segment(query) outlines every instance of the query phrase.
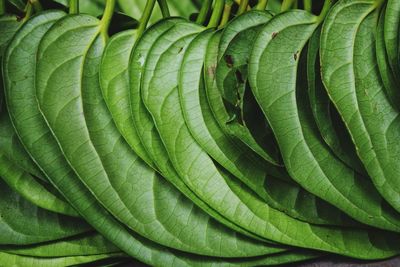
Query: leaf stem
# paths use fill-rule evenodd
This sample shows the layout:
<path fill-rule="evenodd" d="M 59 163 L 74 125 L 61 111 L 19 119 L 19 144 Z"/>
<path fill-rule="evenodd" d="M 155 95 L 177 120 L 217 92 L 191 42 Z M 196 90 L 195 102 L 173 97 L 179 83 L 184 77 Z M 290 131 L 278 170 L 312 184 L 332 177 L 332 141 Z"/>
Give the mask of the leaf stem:
<path fill-rule="evenodd" d="M 293 5 L 295 1 L 296 0 L 283 0 L 281 7 L 281 12 L 283 12 L 289 10 Z"/>
<path fill-rule="evenodd" d="M 312 12 L 312 0 L 303 0 L 304 11 L 305 10 L 309 12 Z"/>
<path fill-rule="evenodd" d="M 5 13 L 5 0 L 0 0 L 0 15 L 6 14 Z"/>
<path fill-rule="evenodd" d="M 170 17 L 170 13 L 167 1 L 165 0 L 157 0 L 159 6 L 161 10 L 163 18 L 167 18 Z"/>
<path fill-rule="evenodd" d="M 204 24 L 205 21 L 207 17 L 209 11 L 211 7 L 212 1 L 210 0 L 204 0 L 203 4 L 201 8 L 198 16 L 196 20 L 196 23 L 201 25 Z"/>
<path fill-rule="evenodd" d="M 256 10 L 265 10 L 267 6 L 268 2 L 268 0 L 259 0 L 256 6 L 255 7 Z"/>
<path fill-rule="evenodd" d="M 224 9 L 224 0 L 216 0 L 212 14 L 209 22 L 207 26 L 207 28 L 213 28 L 218 26 L 220 19 Z"/>
<path fill-rule="evenodd" d="M 247 9 L 247 5 L 248 7 L 249 0 L 241 0 L 240 3 L 237 13 L 237 15 L 243 14 Z"/>
<path fill-rule="evenodd" d="M 147 0 L 147 2 L 141 18 L 140 21 L 140 23 L 137 32 L 137 39 L 139 39 L 145 30 L 152 13 L 153 9 L 155 5 L 155 0 Z"/>
<path fill-rule="evenodd" d="M 226 1 L 223 12 L 222 17 L 220 23 L 218 27 L 220 29 L 224 27 L 229 20 L 232 8 L 233 2 L 234 1 Z"/>
<path fill-rule="evenodd" d="M 28 1 L 25 8 L 24 12 L 25 12 L 24 16 L 22 20 L 22 23 L 24 23 L 30 18 L 33 13 L 33 7 L 30 1 Z"/>
<path fill-rule="evenodd" d="M 78 14 L 79 12 L 79 0 L 70 0 L 69 3 L 69 14 Z"/>
<path fill-rule="evenodd" d="M 43 10 L 43 8 L 39 0 L 29 0 L 31 3 L 35 11 L 35 12 L 39 12 Z"/>
<path fill-rule="evenodd" d="M 327 14 L 332 5 L 332 0 L 325 0 L 324 4 L 320 13 L 318 17 L 318 22 L 321 23 L 325 18 L 325 17 Z"/>
<path fill-rule="evenodd" d="M 107 0 L 106 3 L 105 9 L 101 20 L 101 32 L 107 39 L 108 37 L 108 32 L 109 26 L 111 22 L 115 7 L 115 0 Z"/>

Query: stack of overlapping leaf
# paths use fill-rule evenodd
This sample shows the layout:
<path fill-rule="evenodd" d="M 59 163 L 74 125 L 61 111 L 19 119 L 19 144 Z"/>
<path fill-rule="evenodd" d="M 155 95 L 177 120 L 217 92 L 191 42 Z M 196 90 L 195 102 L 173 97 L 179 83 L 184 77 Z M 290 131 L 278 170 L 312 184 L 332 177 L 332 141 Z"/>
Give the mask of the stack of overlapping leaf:
<path fill-rule="evenodd" d="M 365 260 L 385 259 L 400 254 L 400 38 L 400 0 L 283 1 L 211 0 L 196 1 L 148 0 L 145 6 L 143 1 L 81 1 L 81 13 L 77 1 L 4 1 L 0 2 L 0 54 L 2 58 L 2 84 L 0 101 L 0 266 L 61 266 L 87 264 L 114 265 L 133 258 L 154 266 L 247 266 L 284 264 L 316 258 L 332 253 Z M 140 21 L 132 19 L 139 11 Z"/>

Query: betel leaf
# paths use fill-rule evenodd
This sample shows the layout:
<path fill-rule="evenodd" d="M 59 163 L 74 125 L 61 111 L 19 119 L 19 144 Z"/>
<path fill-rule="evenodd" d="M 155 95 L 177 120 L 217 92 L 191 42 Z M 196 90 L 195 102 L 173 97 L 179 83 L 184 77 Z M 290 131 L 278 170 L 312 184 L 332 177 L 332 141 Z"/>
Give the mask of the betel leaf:
<path fill-rule="evenodd" d="M 204 75 L 205 85 L 205 89 L 209 107 L 212 111 L 215 121 L 219 121 L 218 126 L 223 130 L 224 126 L 221 125 L 221 122 L 225 121 L 227 113 L 224 107 L 223 100 L 222 96 L 216 85 L 216 66 L 218 65 L 217 56 L 219 51 L 218 47 L 219 45 L 218 43 L 222 37 L 222 33 L 221 31 L 219 38 L 213 37 L 218 40 L 211 41 L 213 44 L 209 43 L 208 48 L 205 59 Z M 263 166 L 269 173 L 271 175 L 286 181 L 291 181 L 291 179 L 284 168 L 270 164 L 264 160 L 263 160 L 252 150 L 246 145 L 228 132 L 224 130 L 224 134 L 234 143 L 235 147 L 253 161 Z"/>
<path fill-rule="evenodd" d="M 22 105 L 21 103 L 8 101 L 8 105 L 12 107 L 10 113 L 23 113 L 22 111 L 29 112 L 31 121 L 25 120 L 23 124 L 18 124 L 17 130 L 29 135 L 20 135 L 29 152 L 40 166 L 43 171 L 72 204 L 83 216 L 90 223 L 106 237 L 129 254 L 134 257 L 138 258 L 144 262 L 154 264 L 194 264 L 198 261 L 193 256 L 166 250 L 166 248 L 160 246 L 130 232 L 120 225 L 106 212 L 99 206 L 89 192 L 72 173 L 72 169 L 68 168 L 63 155 L 51 134 L 36 105 Z M 33 39 L 34 36 L 41 40 L 40 31 L 43 35 L 48 26 L 43 20 L 50 24 L 54 23 L 54 17 L 58 18 L 62 17 L 62 13 L 47 12 L 29 21 L 24 30 L 19 33 L 16 39 L 16 43 L 11 45 L 7 55 L 20 48 L 19 38 L 24 39 L 27 34 L 29 37 L 30 49 L 37 49 L 38 42 Z M 17 99 L 20 101 L 31 101 L 31 94 L 35 92 L 35 88 L 34 83 L 26 84 L 28 83 L 20 84 L 18 78 L 18 73 L 11 71 L 10 67 L 17 58 L 6 57 L 6 86 L 8 99 L 16 99 L 9 96 L 13 93 L 17 93 L 16 88 L 11 86 L 22 85 L 25 92 L 24 97 Z M 24 68 L 31 68 L 30 79 L 34 78 L 35 68 L 35 55 L 33 52 L 29 62 L 24 64 Z M 210 259 L 210 264 L 225 262 L 218 259 Z M 33 120 L 35 121 L 35 128 L 29 127 Z M 301 254 L 298 258 L 305 258 Z M 13 84 L 9 81 L 17 81 Z M 28 107 L 30 110 L 23 110 Z M 52 154 L 52 158 L 47 156 Z M 62 20 L 57 23 L 65 22 Z M 32 99 L 36 101 L 34 97 Z M 15 123 L 15 117 L 13 121 Z"/>
<path fill-rule="evenodd" d="M 339 210 L 301 189 L 297 184 L 273 177 L 263 165 L 253 160 L 237 146 L 234 141 L 222 131 L 214 118 L 207 101 L 203 78 L 203 64 L 205 69 L 206 83 L 210 90 L 213 82 L 212 67 L 216 60 L 217 45 L 210 45 L 210 49 L 206 50 L 213 32 L 205 31 L 197 36 L 190 44 L 183 58 L 179 78 L 179 97 L 186 125 L 195 140 L 210 156 L 255 192 L 271 206 L 301 220 L 317 224 L 336 224 L 341 225 L 351 223 Z M 215 52 L 211 51 L 214 46 Z"/>
<path fill-rule="evenodd" d="M 22 256 L 39 257 L 59 257 L 76 256 L 99 255 L 97 254 L 115 253 L 120 252 L 119 249 L 99 234 L 94 232 L 84 233 L 84 234 L 60 240 L 30 245 L 20 246 L 0 246 L 0 251 L 3 252 Z"/>
<path fill-rule="evenodd" d="M 129 255 L 150 264 L 170 262 L 192 262 L 190 256 L 175 255 L 165 249 L 128 231 L 100 206 L 89 190 L 84 186 L 65 160 L 63 154 L 48 127 L 46 122 L 39 111 L 35 94 L 36 53 L 41 39 L 46 32 L 56 21 L 64 16 L 64 12 L 52 11 L 47 11 L 29 20 L 19 32 L 7 50 L 4 63 L 5 84 L 7 103 L 12 120 L 18 134 L 24 146 L 43 172 L 72 205 L 83 217 L 87 221 L 104 236 Z M 20 69 L 12 66 L 20 66 L 24 66 L 22 75 L 29 74 L 25 79 L 20 79 Z M 15 53 L 21 51 L 29 52 L 27 58 L 24 53 Z M 14 54 L 23 57 L 9 57 Z"/>
<path fill-rule="evenodd" d="M 8 113 L 5 112 L 0 115 L 0 151 L 6 156 L 8 160 L 15 164 L 20 168 L 29 173 L 45 181 L 47 180 L 40 170 L 27 153 L 24 148 L 20 142 L 18 137 L 11 123 Z"/>
<path fill-rule="evenodd" d="M 145 59 L 150 60 L 144 54 L 140 54 L 146 52 L 143 50 L 139 50 L 138 55 L 135 55 L 135 53 L 140 45 L 140 44 L 146 37 L 147 36 L 151 37 L 154 33 L 152 33 L 151 29 L 149 30 L 148 30 L 140 41 L 139 44 L 134 51 L 134 53 L 132 56 L 132 63 L 134 63 L 133 67 L 131 70 L 131 81 L 133 80 L 135 83 L 139 80 L 133 79 L 132 78 L 132 76 L 139 75 L 140 78 L 141 73 L 141 69 L 143 65 L 143 62 Z M 169 32 L 173 32 L 175 35 L 184 32 L 184 29 L 188 29 L 188 25 L 184 25 L 183 27 L 172 30 Z M 145 66 L 145 70 L 150 70 L 150 71 L 154 68 L 149 67 L 148 63 Z M 157 48 L 157 42 L 152 42 L 149 44 L 152 44 L 154 48 Z M 150 58 L 156 56 L 158 52 L 155 52 L 154 55 L 150 55 Z M 154 30 L 156 29 L 158 30 L 156 26 L 155 25 L 152 29 Z M 264 264 L 268 264 L 266 260 Z M 160 23 L 159 26 L 160 26 L 164 25 Z M 145 45 L 148 43 L 144 43 Z M 139 68 L 135 70 L 135 68 Z M 262 264 L 261 262 L 258 264 Z M 161 37 L 164 38 L 164 36 Z M 143 125 L 142 123 L 141 126 Z M 268 260 L 268 255 L 267 258 Z M 251 263 L 250 259 L 249 260 Z M 240 263 L 243 264 L 245 263 Z"/>
<path fill-rule="evenodd" d="M 157 137 L 157 133 L 154 129 L 154 125 L 151 118 L 141 100 L 140 89 L 144 66 L 145 66 L 148 51 L 156 39 L 166 31 L 173 27 L 174 24 L 182 21 L 184 21 L 178 18 L 169 19 L 163 20 L 150 27 L 138 41 L 131 53 L 129 65 L 129 91 L 124 93 L 129 96 L 129 105 L 133 122 L 133 124 L 125 127 L 132 127 L 131 131 L 137 133 L 139 140 L 135 140 L 137 135 L 131 134 L 130 138 L 134 138 L 133 142 L 129 142 L 137 154 L 141 155 L 143 147 L 132 145 L 138 143 L 142 145 L 148 154 L 146 157 L 141 157 L 150 165 L 154 167 L 156 163 L 158 168 L 164 164 L 161 160 L 154 161 L 153 146 L 164 147 L 158 142 L 161 141 Z M 107 97 L 105 97 L 106 101 L 110 104 Z M 166 175 L 165 170 L 162 170 L 163 174 Z M 114 115 L 113 109 L 109 108 Z"/>
<path fill-rule="evenodd" d="M 396 164 L 400 156 L 398 111 L 400 46 L 400 4 L 390 0 L 343 0 L 315 3 L 290 0 L 270 0 L 278 15 L 265 11 L 268 0 L 205 1 L 201 7 L 197 0 L 151 0 L 137 3 L 140 24 L 122 11 L 131 9 L 136 0 L 92 0 L 83 2 L 59 0 L 23 1 L 23 12 L 7 1 L 0 5 L 0 46 L 1 50 L 0 127 L 0 226 L 0 265 L 58 265 L 115 266 L 133 257 L 146 264 L 157 266 L 254 266 L 283 265 L 332 253 L 363 259 L 383 259 L 399 254 L 400 228 L 400 182 L 396 179 L 400 169 Z M 204 14 L 209 23 L 204 27 L 181 17 L 187 15 Z M 5 10 L 20 15 L 15 19 L 5 19 Z M 154 20 L 147 29 L 152 12 Z"/>
<path fill-rule="evenodd" d="M 310 100 L 310 104 L 314 119 L 322 138 L 336 156 L 344 163 L 358 172 L 362 174 L 366 174 L 365 169 L 358 157 L 354 145 L 348 132 L 339 114 L 330 100 L 322 82 L 320 71 L 320 62 L 319 51 L 321 27 L 319 27 L 313 34 L 308 43 L 307 56 L 307 70 L 308 92 L 308 97 Z"/>
<path fill-rule="evenodd" d="M 102 102 L 97 76 L 102 52 L 104 44 L 100 30 L 95 28 L 100 26 L 95 19 L 87 16 L 80 15 L 67 17 L 60 20 L 49 30 L 41 41 L 38 54 L 37 85 L 37 94 L 40 107 L 62 150 L 64 155 L 81 179 L 101 203 L 115 216 L 132 227 L 132 212 L 127 208 L 127 204 L 119 195 L 116 187 L 123 186 L 125 178 L 121 177 L 123 184 L 118 184 L 119 173 L 114 168 L 120 168 L 114 164 L 108 165 L 109 159 L 104 160 L 114 148 L 114 142 L 108 138 L 102 140 L 102 132 L 97 132 L 112 120 L 111 116 L 105 117 L 99 111 L 98 106 L 104 111 L 108 111 L 105 105 L 97 106 L 99 102 L 98 96 Z M 69 46 L 64 48 L 62 57 L 54 61 L 55 55 L 59 56 L 58 49 L 62 43 L 75 44 L 70 38 L 76 38 L 76 33 L 80 44 L 87 40 L 86 46 Z M 186 254 L 182 256 L 166 251 L 161 256 L 165 257 L 169 256 L 176 261 L 178 257 L 182 260 L 195 263 L 199 260 Z M 67 77 L 74 77 L 73 81 L 79 81 L 66 89 L 63 84 L 51 82 L 63 78 L 65 73 L 68 73 Z M 63 118 L 75 123 L 71 127 L 80 127 L 73 130 L 64 128 L 60 129 L 58 124 Z M 82 168 L 82 162 L 92 167 L 90 174 L 87 168 Z M 66 92 L 68 96 L 58 97 L 62 92 Z M 127 192 L 121 192 L 121 196 L 126 194 L 130 196 L 128 187 Z M 112 128 L 114 133 L 118 133 L 116 128 Z M 130 168 L 132 162 L 128 162 L 127 167 Z M 80 161 L 75 160 L 79 153 Z M 117 134 L 117 141 L 122 138 Z M 61 31 L 59 27 L 61 23 L 63 27 Z M 176 247 L 172 242 L 168 245 Z M 181 244 L 180 249 L 186 249 Z M 74 110 L 68 109 L 72 105 Z M 213 263 L 219 259 L 212 259 Z M 98 180 L 89 180 L 94 177 Z M 132 254 L 137 257 L 142 258 L 136 254 Z M 90 176 L 91 172 L 96 176 Z M 74 144 L 77 140 L 81 141 Z M 110 145 L 104 143 L 110 142 Z"/>
<path fill-rule="evenodd" d="M 49 241 L 56 240 L 80 234 L 89 231 L 90 227 L 83 221 L 77 218 L 69 217 L 42 209 L 32 204 L 16 193 L 0 178 L 0 227 L 1 231 L 0 242 L 1 245 L 25 245 Z"/>
<path fill-rule="evenodd" d="M 58 194 L 54 194 L 50 191 L 43 185 L 28 173 L 21 169 L 16 165 L 8 160 L 8 158 L 0 152 L 0 175 L 3 179 L 12 189 L 16 191 L 27 200 L 39 207 L 47 210 L 66 215 L 78 217 L 78 216 L 74 209 L 63 199 Z"/>
<path fill-rule="evenodd" d="M 194 37 L 192 34 L 187 35 L 184 31 L 168 31 L 154 45 L 150 52 L 156 61 L 155 68 L 146 70 L 154 71 L 148 83 L 148 87 L 142 87 L 143 101 L 151 114 L 165 146 L 171 161 L 182 179 L 197 195 L 217 211 L 238 225 L 266 239 L 296 246 L 311 248 L 339 253 L 360 258 L 379 258 L 398 253 L 395 243 L 397 236 L 392 233 L 351 229 L 347 230 L 312 225 L 296 220 L 281 212 L 271 208 L 244 187 L 237 181 L 225 173 L 223 169 L 219 168 L 194 140 L 186 126 L 180 106 L 178 90 L 179 67 L 188 44 Z"/>
<path fill-rule="evenodd" d="M 266 161 L 275 165 L 279 165 L 281 161 L 274 137 L 258 106 L 255 102 L 247 82 L 247 65 L 250 50 L 259 29 L 273 17 L 270 13 L 261 11 L 249 11 L 229 22 L 223 30 L 218 53 L 218 63 L 215 70 L 216 84 L 220 92 L 223 101 L 214 102 L 210 102 L 211 107 L 219 125 L 224 131 L 240 140 Z"/>
<path fill-rule="evenodd" d="M 216 220 L 229 227 L 239 232 L 249 236 L 255 236 L 239 227 L 222 216 L 213 209 L 209 207 L 206 203 L 193 193 L 179 177 L 170 161 L 166 150 L 155 127 L 154 122 L 142 101 L 141 96 L 141 87 L 144 83 L 145 74 L 147 80 L 152 76 L 151 72 L 154 68 L 154 58 L 148 58 L 150 48 L 155 47 L 155 43 L 162 35 L 171 30 L 174 25 L 180 23 L 188 23 L 183 20 L 175 18 L 171 18 L 161 21 L 149 28 L 140 39 L 132 52 L 129 66 L 130 94 L 130 107 L 135 129 L 137 132 L 141 142 L 163 176 L 177 188 L 187 197 Z"/>
<path fill-rule="evenodd" d="M 143 236 L 166 246 L 175 248 L 180 250 L 204 255 L 230 257 L 244 257 L 264 255 L 270 253 L 275 253 L 283 249 L 278 247 L 268 247 L 265 243 L 238 236 L 232 231 L 224 231 L 220 225 L 199 210 L 177 190 L 137 157 L 125 141 L 121 141 L 121 135 L 113 124 L 112 119 L 102 98 L 99 85 L 94 82 L 82 92 L 82 97 L 86 121 L 91 139 L 97 150 L 114 188 L 118 188 L 118 194 L 124 203 L 129 203 L 128 208 L 132 215 L 121 221 Z M 113 37 L 108 44 L 102 59 L 102 65 L 112 61 L 114 51 L 124 51 L 121 47 L 132 42 L 132 32 L 126 32 Z M 108 84 L 107 79 L 103 74 L 101 78 L 102 84 Z M 117 68 L 103 67 L 101 69 L 113 70 L 118 72 Z M 125 68 L 127 67 L 129 57 L 125 57 Z M 122 216 L 117 214 L 117 218 L 125 218 Z M 217 235 L 219 240 L 214 239 Z M 219 245 L 224 242 L 224 246 Z"/>
<path fill-rule="evenodd" d="M 398 141 L 398 135 L 400 128 L 399 114 L 390 104 L 386 97 L 380 77 L 375 55 L 375 30 L 377 26 L 379 13 L 377 9 L 379 2 L 370 0 L 359 0 L 355 1 L 341 0 L 331 10 L 325 21 L 321 36 L 321 63 L 323 80 L 327 91 L 347 126 L 357 149 L 358 154 L 375 186 L 382 195 L 395 209 L 400 210 L 400 181 L 398 177 L 400 167 L 398 163 L 400 152 L 400 145 Z"/>
<path fill-rule="evenodd" d="M 0 56 L 2 56 L 6 48 L 6 47 L 16 32 L 22 24 L 22 21 L 15 15 L 10 14 L 0 15 L 0 26 L 1 24 L 0 33 Z"/>
<path fill-rule="evenodd" d="M 83 264 L 87 264 L 95 262 L 100 260 L 125 256 L 121 253 L 110 253 L 94 255 L 74 256 L 50 257 L 34 257 L 17 255 L 0 251 L 0 264 L 7 266 L 40 266 L 44 267 L 61 266 L 73 266 Z"/>
<path fill-rule="evenodd" d="M 117 86 L 127 83 L 126 79 L 128 74 L 129 54 L 132 47 L 132 41 L 135 37 L 134 32 L 124 32 L 112 38 L 109 42 L 103 55 L 100 73 L 100 80 L 102 87 L 103 94 L 110 110 L 113 115 L 114 122 L 124 127 L 121 128 L 128 131 L 120 130 L 123 136 L 126 136 L 126 140 L 133 140 L 134 145 L 133 148 L 141 141 L 136 134 L 135 128 L 127 129 L 134 126 L 128 123 L 124 124 L 123 121 L 133 120 L 129 117 L 130 112 L 129 99 L 127 104 L 125 96 L 130 94 L 124 86 Z M 177 206 L 173 209 L 176 211 L 170 211 L 169 206 L 153 203 L 155 207 L 162 207 L 163 213 L 167 214 L 179 212 L 180 213 L 188 207 L 193 210 L 191 217 L 198 223 L 208 221 L 212 222 L 207 216 L 188 203 L 183 196 L 179 196 L 179 193 L 160 177 L 147 170 L 148 178 L 138 180 L 137 184 L 143 184 L 137 189 L 147 191 L 145 188 L 149 186 L 155 187 L 157 185 L 157 195 L 172 196 L 176 199 L 181 199 L 183 200 L 175 203 L 180 203 L 180 210 Z M 222 239 L 229 239 L 229 232 L 218 225 L 219 231 Z M 216 225 L 213 221 L 213 223 L 208 223 L 207 229 L 212 232 Z M 232 253 L 239 253 L 228 246 L 225 248 Z M 191 245 L 194 246 L 198 241 L 194 240 Z M 125 149 L 127 155 L 130 156 L 131 153 Z M 253 249 L 252 253 L 257 253 L 257 249 Z M 139 200 L 136 205 L 142 205 Z M 242 252 L 246 252 L 246 247 L 244 247 Z M 241 241 L 236 240 L 237 246 Z M 143 216 L 149 218 L 150 214 Z M 217 248 L 214 253 L 219 253 Z M 128 113 L 128 117 L 125 116 L 126 112 Z M 160 220 L 165 220 L 159 216 Z M 181 216 L 176 218 L 186 218 Z M 190 226 L 185 228 L 192 229 Z M 154 201 L 158 202 L 156 197 Z M 171 233 L 175 231 L 172 228 Z M 226 244 L 230 243 L 228 240 Z"/>
<path fill-rule="evenodd" d="M 400 33 L 399 35 L 400 27 L 400 2 L 395 0 L 388 0 L 387 3 L 384 18 L 384 24 L 383 29 L 384 41 L 387 54 L 388 58 L 389 65 L 396 78 L 397 85 L 400 80 L 400 69 L 399 64 L 400 60 L 399 55 L 399 49 Z M 398 101 L 396 107 L 398 108 L 399 103 Z"/>
<path fill-rule="evenodd" d="M 376 58 L 385 92 L 394 109 L 398 109 L 398 105 L 400 100 L 400 91 L 397 85 L 398 85 L 399 77 L 394 72 L 388 57 L 388 52 L 386 48 L 385 37 L 385 28 L 386 6 L 381 10 L 377 27 L 376 34 Z M 388 12 L 387 16 L 394 15 Z"/>
<path fill-rule="evenodd" d="M 100 69 L 100 77 L 101 87 L 104 99 L 118 129 L 126 141 L 140 158 L 150 165 L 153 165 L 152 161 L 140 141 L 140 139 L 133 124 L 133 119 L 131 115 L 131 111 L 129 99 L 129 90 L 125 89 L 129 87 L 129 77 L 127 69 L 129 62 L 129 57 L 136 38 L 136 31 L 122 32 L 116 37 L 110 39 L 107 48 L 104 52 Z"/>
<path fill-rule="evenodd" d="M 113 181 L 114 177 L 109 174 L 105 167 L 106 162 L 100 157 L 101 148 L 94 147 L 95 139 L 90 135 L 88 127 L 92 133 L 97 130 L 96 125 L 89 125 L 91 118 L 87 113 L 86 106 L 99 101 L 95 99 L 83 99 L 83 93 L 90 94 L 91 90 L 100 90 L 98 86 L 98 72 L 102 53 L 105 46 L 105 36 L 101 34 L 101 24 L 99 20 L 93 17 L 85 15 L 66 16 L 58 21 L 46 34 L 41 41 L 38 52 L 36 91 L 39 106 L 50 128 L 62 151 L 63 155 L 77 175 L 102 205 L 115 217 L 126 223 L 132 218 L 132 212 L 128 209 L 127 204 L 121 199 Z M 64 47 L 62 57 L 59 52 L 60 47 Z M 104 119 L 100 115 L 98 119 Z M 68 121 L 68 126 L 64 123 Z"/>
<path fill-rule="evenodd" d="M 148 89 L 153 86 L 152 83 L 155 76 L 155 72 L 157 69 L 157 64 L 161 62 L 160 57 L 163 53 L 164 50 L 170 46 L 177 50 L 173 54 L 181 58 L 184 54 L 187 45 L 195 36 L 202 28 L 193 24 L 189 23 L 181 23 L 167 31 L 163 34 L 154 42 L 152 47 L 147 57 L 140 89 L 143 101 L 146 106 L 146 99 L 148 99 L 149 91 Z M 160 158 L 159 155 L 161 154 L 153 153 L 161 159 L 156 161 L 158 163 L 163 162 L 167 162 L 164 157 Z M 176 72 L 170 72 L 175 74 L 179 69 L 179 64 L 174 63 L 169 67 L 174 66 Z M 165 79 L 164 82 L 172 83 L 176 80 Z M 168 63 L 168 60 L 164 60 L 164 64 Z M 161 97 L 161 94 L 156 97 Z M 157 121 L 155 124 L 157 128 Z M 163 146 L 162 142 L 160 146 Z M 146 107 L 149 109 L 149 106 Z M 179 101 L 177 104 L 179 105 Z"/>
<path fill-rule="evenodd" d="M 400 218 L 396 212 L 383 202 L 381 197 L 369 180 L 362 177 L 352 169 L 347 166 L 334 155 L 319 135 L 310 109 L 306 91 L 306 77 L 304 60 L 306 56 L 303 50 L 307 42 L 318 26 L 319 18 L 304 11 L 290 11 L 276 16 L 263 29 L 255 42 L 250 61 L 250 67 L 249 72 L 252 89 L 277 138 L 285 165 L 292 178 L 300 184 L 307 190 L 334 205 L 355 219 L 363 223 L 387 230 L 400 231 Z M 287 40 L 293 38 L 291 42 Z"/>
<path fill-rule="evenodd" d="M 17 15 L 5 14 L 4 15 L 0 15 L 0 61 L 2 61 L 2 57 L 5 49 L 15 33 L 22 24 L 21 20 L 19 19 Z M 1 71 L 0 72 L 0 113 L 2 113 L 4 104 L 3 80 L 3 76 Z M 0 71 L 1 67 L 0 65 Z"/>

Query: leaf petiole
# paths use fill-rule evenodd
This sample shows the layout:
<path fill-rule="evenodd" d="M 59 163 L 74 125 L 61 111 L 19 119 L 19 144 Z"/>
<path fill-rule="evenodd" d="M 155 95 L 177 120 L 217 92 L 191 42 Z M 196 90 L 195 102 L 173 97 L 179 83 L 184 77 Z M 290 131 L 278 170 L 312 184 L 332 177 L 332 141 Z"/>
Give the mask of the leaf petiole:
<path fill-rule="evenodd" d="M 241 0 L 240 3 L 237 13 L 237 15 L 243 14 L 247 9 L 249 1 L 250 0 Z"/>
<path fill-rule="evenodd" d="M 312 0 L 303 0 L 304 11 L 305 10 L 309 12 L 312 12 Z"/>
<path fill-rule="evenodd" d="M 283 0 L 281 7 L 281 12 L 284 12 L 289 10 L 294 5 L 295 1 L 296 0 Z"/>
<path fill-rule="evenodd" d="M 33 7 L 30 1 L 28 1 L 28 3 L 26 5 L 25 10 L 25 14 L 22 20 L 22 23 L 24 23 L 30 18 L 33 13 Z"/>
<path fill-rule="evenodd" d="M 39 12 L 43 10 L 43 8 L 39 0 L 30 0 L 30 2 L 32 5 L 35 11 L 35 12 Z"/>
<path fill-rule="evenodd" d="M 208 22 L 207 28 L 212 28 L 217 27 L 218 23 L 219 24 L 224 8 L 224 0 L 216 0 L 214 7 L 209 23 Z"/>
<path fill-rule="evenodd" d="M 233 2 L 228 0 L 228 2 L 227 0 L 224 6 L 224 9 L 220 23 L 218 27 L 220 29 L 224 27 L 228 21 L 231 14 L 231 13 Z"/>
<path fill-rule="evenodd" d="M 203 4 L 201 8 L 198 16 L 196 20 L 196 23 L 202 25 L 205 21 L 207 17 L 209 11 L 211 7 L 212 1 L 210 0 L 204 0 Z"/>
<path fill-rule="evenodd" d="M 115 0 L 107 0 L 105 8 L 104 13 L 101 20 L 101 33 L 104 35 L 102 36 L 108 37 L 108 31 L 111 20 L 114 12 L 115 4 Z"/>
<path fill-rule="evenodd" d="M 145 30 L 152 13 L 153 9 L 155 5 L 155 0 L 148 0 L 146 4 L 145 8 L 143 12 L 137 32 L 137 40 L 139 39 Z"/>
<path fill-rule="evenodd" d="M 79 12 L 79 0 L 70 0 L 69 3 L 69 14 L 78 14 Z"/>
<path fill-rule="evenodd" d="M 268 2 L 268 0 L 259 0 L 256 6 L 255 7 L 256 10 L 265 10 L 267 6 Z"/>
<path fill-rule="evenodd" d="M 157 0 L 159 6 L 161 10 L 163 18 L 167 18 L 170 17 L 170 13 L 167 1 L 165 0 Z"/>
<path fill-rule="evenodd" d="M 324 4 L 320 13 L 317 20 L 318 20 L 318 23 L 321 23 L 325 18 L 332 5 L 332 0 L 325 0 Z"/>

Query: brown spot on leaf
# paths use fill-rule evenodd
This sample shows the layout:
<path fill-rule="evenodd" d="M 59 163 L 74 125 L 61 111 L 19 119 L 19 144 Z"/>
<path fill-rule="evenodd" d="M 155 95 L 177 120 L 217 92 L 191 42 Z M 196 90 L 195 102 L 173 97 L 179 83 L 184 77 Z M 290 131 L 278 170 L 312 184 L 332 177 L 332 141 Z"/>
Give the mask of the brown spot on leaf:
<path fill-rule="evenodd" d="M 226 55 L 225 54 L 224 59 L 226 63 L 229 68 L 232 68 L 234 63 L 233 60 L 232 56 L 230 55 Z"/>
<path fill-rule="evenodd" d="M 273 40 L 278 34 L 278 32 L 273 32 L 272 35 Z"/>
<path fill-rule="evenodd" d="M 239 82 L 237 83 L 243 84 L 244 82 L 242 75 L 242 73 L 238 70 L 236 70 L 235 72 L 236 80 Z"/>
<path fill-rule="evenodd" d="M 207 75 L 211 77 L 214 77 L 215 75 L 216 70 L 216 66 L 214 65 L 213 65 L 207 68 Z"/>
<path fill-rule="evenodd" d="M 296 51 L 296 53 L 294 53 L 293 57 L 295 61 L 299 58 L 298 57 L 299 51 Z"/>

